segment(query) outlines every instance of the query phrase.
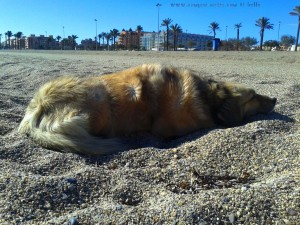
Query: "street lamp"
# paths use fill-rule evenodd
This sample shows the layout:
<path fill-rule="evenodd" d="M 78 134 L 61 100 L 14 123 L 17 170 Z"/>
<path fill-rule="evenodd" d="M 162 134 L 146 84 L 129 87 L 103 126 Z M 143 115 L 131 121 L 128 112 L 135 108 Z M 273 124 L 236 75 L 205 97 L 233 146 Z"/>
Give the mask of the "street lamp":
<path fill-rule="evenodd" d="M 95 38 L 96 44 L 96 52 L 97 50 L 97 19 L 95 19 L 96 29 L 96 34 Z"/>
<path fill-rule="evenodd" d="M 280 29 L 281 21 L 279 21 L 278 32 L 278 41 L 279 43 L 279 39 Z"/>
<path fill-rule="evenodd" d="M 226 26 L 226 38 L 225 36 L 226 44 L 226 51 L 228 51 L 228 47 L 227 34 L 227 30 L 228 26 Z"/>
<path fill-rule="evenodd" d="M 156 6 L 158 10 L 158 23 L 157 38 L 157 52 L 159 49 L 159 7 L 163 5 L 159 3 L 157 3 Z"/>
<path fill-rule="evenodd" d="M 188 36 L 188 30 L 186 28 L 186 35 L 185 46 L 187 50 L 188 48 L 187 38 Z"/>
<path fill-rule="evenodd" d="M 65 39 L 64 41 L 65 37 L 65 28 L 64 30 L 65 27 L 63 25 L 63 35 L 62 46 L 62 50 L 64 50 L 64 45 Z"/>

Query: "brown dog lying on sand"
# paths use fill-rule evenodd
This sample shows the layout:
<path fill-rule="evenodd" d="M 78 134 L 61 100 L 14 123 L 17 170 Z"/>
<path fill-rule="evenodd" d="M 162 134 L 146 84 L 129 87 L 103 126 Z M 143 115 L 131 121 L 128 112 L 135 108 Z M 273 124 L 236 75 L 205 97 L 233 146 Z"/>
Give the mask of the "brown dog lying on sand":
<path fill-rule="evenodd" d="M 213 127 L 218 124 L 229 126 L 234 126 L 240 124 L 244 118 L 259 113 L 267 113 L 272 112 L 276 103 L 276 98 L 271 98 L 257 94 L 254 90 L 229 83 L 216 81 L 204 78 L 192 71 L 184 69 L 180 69 L 169 66 L 153 65 L 144 65 L 112 74 L 86 78 L 64 77 L 49 82 L 40 88 L 31 101 L 26 111 L 24 118 L 19 127 L 19 131 L 32 137 L 36 142 L 44 147 L 61 151 L 94 154 L 108 154 L 123 149 L 120 140 L 116 138 L 139 132 L 149 132 L 160 137 L 168 138 L 181 136 L 200 129 Z"/>

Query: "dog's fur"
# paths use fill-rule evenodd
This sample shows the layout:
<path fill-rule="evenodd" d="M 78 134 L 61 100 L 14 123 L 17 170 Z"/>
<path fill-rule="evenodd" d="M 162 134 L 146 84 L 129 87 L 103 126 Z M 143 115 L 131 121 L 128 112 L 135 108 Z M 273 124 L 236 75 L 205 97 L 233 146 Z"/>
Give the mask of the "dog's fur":
<path fill-rule="evenodd" d="M 204 78 L 195 72 L 188 70 L 175 68 L 170 66 L 152 65 L 144 65 L 112 74 L 86 78 L 64 77 L 51 81 L 40 88 L 28 106 L 25 116 L 19 127 L 19 132 L 28 134 L 39 144 L 47 148 L 65 151 L 92 154 L 108 154 L 121 149 L 122 147 L 118 138 L 126 135 L 145 131 L 164 138 L 181 136 L 199 129 L 212 127 L 218 124 L 233 126 L 240 124 L 244 118 L 259 113 L 270 113 L 274 108 L 277 99 L 256 94 L 254 90 L 229 83 L 216 81 Z"/>

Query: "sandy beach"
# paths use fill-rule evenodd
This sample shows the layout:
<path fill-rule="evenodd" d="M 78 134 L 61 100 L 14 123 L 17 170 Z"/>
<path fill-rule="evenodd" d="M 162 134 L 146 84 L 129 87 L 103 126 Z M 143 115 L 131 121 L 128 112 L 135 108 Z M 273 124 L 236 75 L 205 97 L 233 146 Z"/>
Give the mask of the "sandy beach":
<path fill-rule="evenodd" d="M 300 224 L 300 56 L 299 52 L 131 52 L 40 51 L 0 51 L 0 224 L 171 224 L 175 225 L 196 224 L 295 224 Z M 199 71 L 205 76 L 218 80 L 244 84 L 253 88 L 259 93 L 278 98 L 274 114 L 258 115 L 249 119 L 240 126 L 231 128 L 217 127 L 212 129 L 199 131 L 171 141 L 165 141 L 147 134 L 129 137 L 123 140 L 132 148 L 118 154 L 100 157 L 93 157 L 56 152 L 39 147 L 30 139 L 19 134 L 17 129 L 28 103 L 39 86 L 50 80 L 63 75 L 94 76 L 126 69 L 144 63 L 159 63 L 188 68 Z"/>

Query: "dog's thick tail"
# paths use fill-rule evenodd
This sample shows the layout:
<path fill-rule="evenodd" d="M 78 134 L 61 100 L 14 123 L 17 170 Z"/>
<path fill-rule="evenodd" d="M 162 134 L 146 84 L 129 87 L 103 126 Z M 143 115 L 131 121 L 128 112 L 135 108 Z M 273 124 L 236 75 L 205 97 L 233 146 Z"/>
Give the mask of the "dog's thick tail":
<path fill-rule="evenodd" d="M 100 137 L 92 136 L 89 132 L 89 127 L 87 115 L 79 113 L 73 116 L 62 115 L 63 111 L 58 114 L 58 112 L 47 113 L 48 108 L 43 106 L 40 101 L 33 99 L 30 104 L 22 121 L 19 127 L 19 132 L 28 135 L 33 138 L 34 141 L 43 147 L 63 152 L 71 152 L 98 155 L 110 154 L 122 150 L 122 146 L 119 139 L 105 139 Z"/>

